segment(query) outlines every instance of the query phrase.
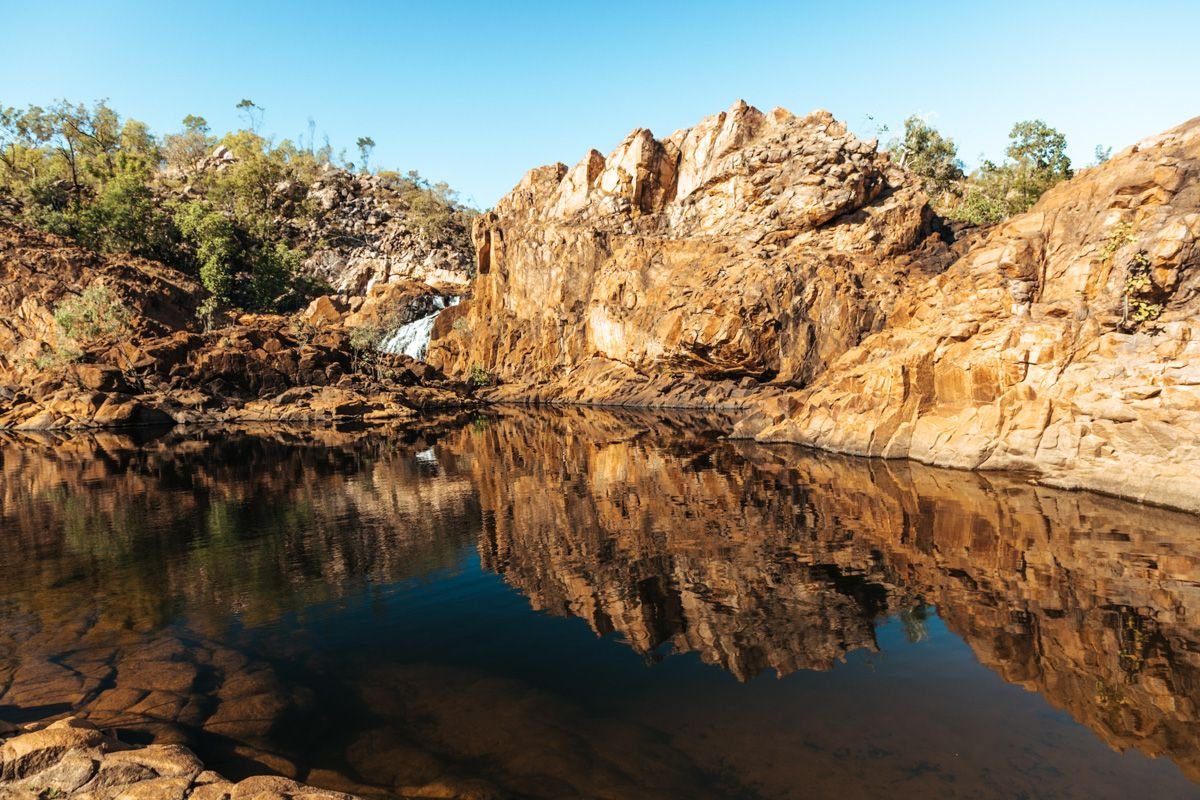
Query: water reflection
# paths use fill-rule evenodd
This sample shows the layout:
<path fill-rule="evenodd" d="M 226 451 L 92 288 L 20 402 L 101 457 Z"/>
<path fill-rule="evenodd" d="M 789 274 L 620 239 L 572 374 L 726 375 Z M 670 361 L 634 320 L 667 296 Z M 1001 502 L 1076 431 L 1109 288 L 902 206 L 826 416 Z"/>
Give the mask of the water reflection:
<path fill-rule="evenodd" d="M 624 413 L 570 409 L 430 423 L 398 433 L 170 432 L 144 443 L 108 436 L 8 441 L 0 447 L 0 716 L 16 723 L 78 709 L 144 738 L 187 741 L 232 769 L 269 769 L 360 792 L 456 791 L 523 796 L 786 796 L 891 792 L 918 796 L 953 788 L 987 796 L 1045 792 L 1101 796 L 1156 784 L 1164 797 L 1186 788 L 1151 762 L 1111 761 L 1020 704 L 949 655 L 945 625 L 994 675 L 1038 693 L 1112 748 L 1167 757 L 1192 780 L 1200 780 L 1200 537 L 1195 517 L 1033 486 L 1019 478 L 950 472 L 904 463 L 854 460 L 718 440 L 726 420 L 692 416 L 665 420 Z M 891 633 L 914 646 L 918 669 L 958 683 L 967 700 L 1013 727 L 961 730 L 996 751 L 954 764 L 931 755 L 963 722 L 934 698 L 876 697 L 879 688 L 932 691 L 915 673 L 887 673 Z M 545 623 L 545 614 L 584 621 L 603 642 Z M 802 694 L 814 720 L 770 722 Z M 747 686 L 722 687 L 711 668 L 689 671 L 688 657 L 716 666 Z M 630 666 L 611 650 L 613 637 L 648 662 L 661 667 Z M 907 734 L 909 708 L 923 709 L 922 742 Z M 785 743 L 792 749 L 769 763 L 766 752 Z M 832 669 L 837 683 L 804 677 Z M 510 599 L 491 575 L 520 591 Z M 764 671 L 791 679 L 763 683 Z M 853 742 L 879 739 L 860 753 Z"/>
<path fill-rule="evenodd" d="M 488 468 L 476 476 L 485 522 L 481 549 L 485 563 L 527 594 L 536 608 L 585 618 L 598 634 L 616 630 L 639 652 L 693 651 L 744 680 L 770 667 L 781 675 L 800 669 L 827 669 L 854 648 L 875 649 L 874 623 L 884 612 L 899 613 L 909 639 L 921 639 L 925 603 L 935 604 L 950 628 L 968 642 L 979 659 L 1009 681 L 1039 692 L 1096 732 L 1108 745 L 1171 757 L 1196 781 L 1200 772 L 1200 523 L 1192 516 L 1091 495 L 1039 488 L 1017 478 L 944 471 L 912 463 L 848 459 L 750 444 L 687 440 L 633 428 L 626 438 L 577 435 L 590 413 L 566 411 L 551 422 L 514 419 L 463 447 Z"/>

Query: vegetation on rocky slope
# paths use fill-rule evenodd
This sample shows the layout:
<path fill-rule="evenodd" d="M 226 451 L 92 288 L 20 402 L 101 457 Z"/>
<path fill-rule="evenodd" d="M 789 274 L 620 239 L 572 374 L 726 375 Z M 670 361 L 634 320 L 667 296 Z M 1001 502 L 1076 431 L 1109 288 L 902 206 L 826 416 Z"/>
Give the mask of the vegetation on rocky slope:
<path fill-rule="evenodd" d="M 222 308 L 270 311 L 294 310 L 321 291 L 327 275 L 307 266 L 319 252 L 371 244 L 362 224 L 398 219 L 406 239 L 422 240 L 423 249 L 470 251 L 469 230 L 474 211 L 461 204 L 448 184 L 428 182 L 415 171 L 367 173 L 366 165 L 374 140 L 359 137 L 360 170 L 328 144 L 277 142 L 258 133 L 262 110 L 248 99 L 238 104 L 246 119 L 246 128 L 215 137 L 202 117 L 187 115 L 179 132 L 158 137 L 142 122 L 121 116 L 102 100 L 91 106 L 59 101 L 48 107 L 0 108 L 0 215 L 14 217 L 43 230 L 71 237 L 99 252 L 153 258 L 197 276 L 211 297 L 200 309 L 204 316 Z M 352 185 L 337 198 L 365 217 L 356 225 L 321 225 L 335 203 L 323 202 L 322 191 L 332 182 Z"/>
<path fill-rule="evenodd" d="M 905 120 L 903 136 L 892 140 L 887 147 L 900 165 L 921 179 L 935 209 L 945 217 L 974 224 L 996 223 L 1027 210 L 1052 186 L 1074 175 L 1071 162 L 1065 151 L 1067 144 L 1065 136 L 1041 120 L 1021 121 L 1011 128 L 1005 161 L 998 163 L 986 158 L 971 174 L 966 172 L 953 139 L 946 137 L 919 116 L 914 115 Z M 1097 148 L 1097 161 L 1107 160 L 1107 152 Z"/>

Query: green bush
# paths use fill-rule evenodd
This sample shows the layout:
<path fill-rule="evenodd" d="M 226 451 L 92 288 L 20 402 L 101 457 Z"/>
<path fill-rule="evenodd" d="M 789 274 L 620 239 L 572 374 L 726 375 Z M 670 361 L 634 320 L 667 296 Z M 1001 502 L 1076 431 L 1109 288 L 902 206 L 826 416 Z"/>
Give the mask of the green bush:
<path fill-rule="evenodd" d="M 172 220 L 159 207 L 145 172 L 122 172 L 100 188 L 94 201 L 77 213 L 76 234 L 82 243 L 102 252 L 122 254 L 126 253 L 150 258 L 169 259 L 173 253 Z"/>
<path fill-rule="evenodd" d="M 234 261 L 240 248 L 233 224 L 226 216 L 214 210 L 205 203 L 197 201 L 181 205 L 176 212 L 174 220 L 185 240 L 194 247 L 199 267 L 199 275 L 202 283 L 218 303 L 227 303 L 233 282 Z"/>
<path fill-rule="evenodd" d="M 477 364 L 473 364 L 468 371 L 468 382 L 476 387 L 482 387 L 492 385 L 495 381 L 494 376 L 485 368 Z"/>
<path fill-rule="evenodd" d="M 69 297 L 56 305 L 54 312 L 55 322 L 64 335 L 79 342 L 84 343 L 106 336 L 121 334 L 130 330 L 132 314 L 121 298 L 103 284 L 93 284 L 78 295 Z"/>

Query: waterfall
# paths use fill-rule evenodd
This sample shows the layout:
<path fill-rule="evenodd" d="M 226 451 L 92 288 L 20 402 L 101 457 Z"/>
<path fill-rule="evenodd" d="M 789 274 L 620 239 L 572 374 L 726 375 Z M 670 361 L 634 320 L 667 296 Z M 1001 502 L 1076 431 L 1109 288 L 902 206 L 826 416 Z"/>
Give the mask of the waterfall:
<path fill-rule="evenodd" d="M 390 335 L 384 339 L 379 348 L 384 352 L 406 355 L 417 360 L 423 360 L 427 353 L 433 326 L 437 317 L 444 309 L 457 304 L 460 297 L 451 297 L 447 298 L 438 298 L 435 302 L 436 311 L 429 315 L 415 320 L 399 327 Z"/>

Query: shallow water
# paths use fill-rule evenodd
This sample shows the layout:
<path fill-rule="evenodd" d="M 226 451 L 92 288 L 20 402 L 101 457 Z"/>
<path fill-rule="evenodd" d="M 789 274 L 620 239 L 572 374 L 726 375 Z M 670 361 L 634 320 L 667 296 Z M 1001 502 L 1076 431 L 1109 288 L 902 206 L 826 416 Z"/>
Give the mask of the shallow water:
<path fill-rule="evenodd" d="M 131 741 L 183 741 L 232 777 L 272 770 L 331 788 L 385 795 L 444 789 L 500 797 L 1185 797 L 1200 795 L 1200 522 L 1193 517 L 1090 495 L 1039 488 L 1021 480 L 720 441 L 721 420 L 573 410 L 505 413 L 384 432 L 213 431 L 0 440 L 0 720 L 18 724 L 68 713 L 84 713 Z"/>

